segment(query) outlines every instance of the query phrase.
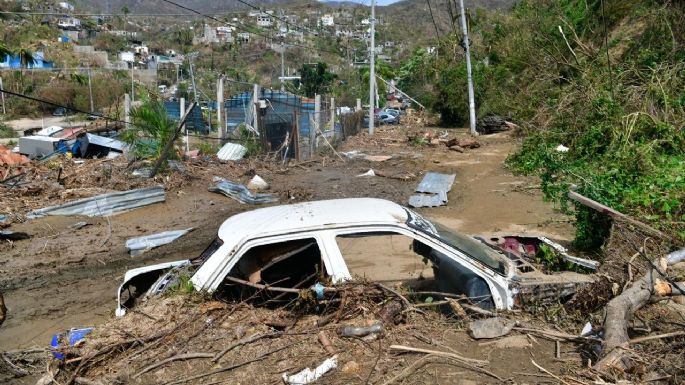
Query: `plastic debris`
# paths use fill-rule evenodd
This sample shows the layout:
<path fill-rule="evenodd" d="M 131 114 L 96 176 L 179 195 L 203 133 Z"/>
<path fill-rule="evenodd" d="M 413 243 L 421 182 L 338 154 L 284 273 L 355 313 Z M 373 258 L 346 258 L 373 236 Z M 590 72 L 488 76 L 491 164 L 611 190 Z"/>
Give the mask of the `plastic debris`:
<path fill-rule="evenodd" d="M 478 339 L 488 339 L 500 337 L 507 335 L 512 330 L 516 323 L 515 321 L 500 317 L 493 317 L 495 318 L 481 319 L 470 322 L 469 326 L 469 330 L 473 338 Z"/>
<path fill-rule="evenodd" d="M 135 238 L 128 239 L 126 242 L 126 248 L 128 249 L 131 256 L 138 256 L 148 251 L 153 248 L 170 243 L 194 229 L 189 227 L 188 229 L 169 231 L 159 233 Z"/>
<path fill-rule="evenodd" d="M 289 376 L 285 372 L 283 375 L 283 379 L 287 384 L 294 385 L 301 385 L 308 384 L 315 381 L 331 370 L 337 367 L 337 354 L 323 361 L 324 362 L 314 369 L 306 368 L 296 374 Z"/>
<path fill-rule="evenodd" d="M 10 241 L 29 239 L 30 235 L 24 232 L 17 232 L 6 230 L 0 230 L 0 239 L 5 240 L 12 240 Z"/>
<path fill-rule="evenodd" d="M 244 185 L 229 181 L 223 178 L 218 177 L 214 177 L 214 181 L 218 184 L 209 188 L 209 191 L 219 193 L 236 200 L 244 204 L 259 204 L 276 202 L 278 201 L 278 197 L 272 194 L 254 194 Z"/>
<path fill-rule="evenodd" d="M 375 176 L 377 176 L 376 175 L 373 169 L 370 169 L 365 173 L 357 175 L 357 177 Z"/>
<path fill-rule="evenodd" d="M 447 194 L 451 189 L 451 187 L 455 180 L 456 176 L 455 174 L 443 174 L 432 172 L 428 172 L 424 177 L 415 190 L 419 194 L 413 194 L 409 199 L 408 204 L 412 207 L 436 207 L 444 205 L 448 202 Z"/>
<path fill-rule="evenodd" d="M 67 216 L 78 215 L 82 215 L 92 217 L 113 215 L 131 210 L 140 207 L 165 201 L 165 192 L 163 186 L 157 186 L 98 195 L 93 197 L 72 201 L 61 205 L 51 206 L 35 210 L 26 215 L 30 219 L 51 215 Z"/>
<path fill-rule="evenodd" d="M 569 148 L 565 146 L 560 144 L 554 149 L 558 152 L 565 153 L 569 151 Z"/>
<path fill-rule="evenodd" d="M 587 336 L 591 334 L 593 329 L 592 326 L 593 325 L 589 322 L 587 322 L 584 326 L 580 334 L 581 337 Z"/>
<path fill-rule="evenodd" d="M 247 148 L 239 144 L 231 143 L 227 143 L 218 151 L 217 156 L 220 160 L 227 161 L 231 160 L 233 161 L 238 160 L 243 158 L 247 152 Z"/>
<path fill-rule="evenodd" d="M 79 342 L 85 339 L 85 336 L 91 332 L 94 328 L 88 327 L 86 328 L 81 328 L 79 329 L 73 328 L 69 330 L 65 333 L 61 333 L 53 335 L 50 345 L 52 348 L 57 349 L 66 347 L 71 346 L 75 346 Z M 64 354 L 57 351 L 53 351 L 52 353 L 55 358 L 62 360 L 65 358 Z"/>
<path fill-rule="evenodd" d="M 341 328 L 339 332 L 341 336 L 346 337 L 362 337 L 366 336 L 370 334 L 379 334 L 383 333 L 383 326 L 382 322 L 378 321 L 370 326 L 364 327 L 346 326 Z"/>
<path fill-rule="evenodd" d="M 265 190 L 269 188 L 269 184 L 262 178 L 258 175 L 256 175 L 247 183 L 247 188 L 251 190 L 260 191 Z"/>

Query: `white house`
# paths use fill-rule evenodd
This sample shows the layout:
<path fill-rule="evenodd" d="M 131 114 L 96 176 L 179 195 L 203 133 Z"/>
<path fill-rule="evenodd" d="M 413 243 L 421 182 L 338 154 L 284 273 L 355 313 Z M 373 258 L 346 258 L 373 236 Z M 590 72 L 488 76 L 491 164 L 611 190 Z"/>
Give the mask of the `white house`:
<path fill-rule="evenodd" d="M 74 6 L 67 2 L 59 2 L 58 5 L 60 8 L 69 11 L 74 11 Z"/>
<path fill-rule="evenodd" d="M 328 27 L 334 26 L 334 18 L 333 16 L 329 14 L 324 14 L 326 15 L 321 16 L 319 20 L 319 23 L 321 26 Z"/>
<path fill-rule="evenodd" d="M 219 41 L 224 42 L 233 42 L 233 40 L 232 33 L 234 28 L 232 27 L 218 26 L 220 27 L 216 27 L 216 37 Z"/>
<path fill-rule="evenodd" d="M 134 52 L 120 52 L 118 56 L 120 61 L 127 62 L 134 62 L 135 58 L 135 56 Z"/>
<path fill-rule="evenodd" d="M 140 55 L 145 55 L 145 56 L 149 54 L 149 49 L 147 46 L 143 45 L 134 45 L 133 48 L 134 53 Z"/>
<path fill-rule="evenodd" d="M 367 18 L 361 20 L 361 25 L 370 25 L 370 20 Z"/>
<path fill-rule="evenodd" d="M 58 19 L 58 23 L 57 24 L 58 28 L 65 30 L 79 30 L 81 26 L 81 22 L 79 19 L 71 17 L 62 17 Z"/>
<path fill-rule="evenodd" d="M 240 32 L 242 33 L 238 33 L 236 37 L 237 37 L 237 41 L 240 42 L 246 43 L 249 42 L 250 38 L 250 34 L 245 32 Z"/>
<path fill-rule="evenodd" d="M 272 25 L 272 20 L 270 16 L 265 14 L 260 14 L 262 15 L 257 16 L 257 26 L 262 27 L 268 27 Z"/>

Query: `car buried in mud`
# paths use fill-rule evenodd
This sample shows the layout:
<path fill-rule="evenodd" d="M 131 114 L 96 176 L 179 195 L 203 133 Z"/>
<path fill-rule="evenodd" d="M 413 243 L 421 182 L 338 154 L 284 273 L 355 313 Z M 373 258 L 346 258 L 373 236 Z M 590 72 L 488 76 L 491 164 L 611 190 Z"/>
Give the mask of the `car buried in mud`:
<path fill-rule="evenodd" d="M 542 266 L 533 263 L 490 239 L 468 237 L 433 223 L 411 210 L 387 200 L 368 198 L 351 198 L 309 202 L 261 208 L 231 216 L 221 225 L 213 242 L 196 258 L 136 268 L 128 271 L 117 294 L 118 304 L 116 315 L 121 316 L 138 301 L 155 296 L 179 285 L 219 295 L 237 287 L 272 287 L 321 290 L 322 285 L 334 285 L 357 279 L 400 285 L 414 291 L 428 290 L 467 296 L 474 303 L 484 308 L 510 309 L 534 302 L 557 301 L 572 296 L 578 286 L 591 283 L 594 276 L 570 271 L 544 272 Z M 568 256 L 568 263 L 592 266 L 593 261 Z"/>

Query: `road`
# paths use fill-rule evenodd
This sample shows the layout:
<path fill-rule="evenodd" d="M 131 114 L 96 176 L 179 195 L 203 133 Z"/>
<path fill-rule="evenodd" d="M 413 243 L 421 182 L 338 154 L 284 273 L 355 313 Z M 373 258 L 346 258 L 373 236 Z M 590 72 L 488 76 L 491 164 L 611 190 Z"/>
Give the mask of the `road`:
<path fill-rule="evenodd" d="M 73 120 L 73 117 L 46 116 L 42 118 L 25 118 L 7 121 L 5 123 L 15 131 L 19 132 L 20 134 L 28 130 L 40 129 L 45 127 L 56 126 L 68 127 L 73 126 L 82 126 L 88 124 L 88 121 L 78 120 Z"/>

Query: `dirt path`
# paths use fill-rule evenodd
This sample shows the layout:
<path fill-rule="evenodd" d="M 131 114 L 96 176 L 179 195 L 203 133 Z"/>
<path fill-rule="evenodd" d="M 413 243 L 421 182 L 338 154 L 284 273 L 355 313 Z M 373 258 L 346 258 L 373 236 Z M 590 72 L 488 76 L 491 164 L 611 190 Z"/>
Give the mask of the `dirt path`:
<path fill-rule="evenodd" d="M 115 292 L 126 270 L 143 265 L 196 256 L 210 242 L 221 222 L 234 213 L 254 208 L 207 191 L 210 181 L 200 178 L 179 190 L 167 191 L 167 202 L 111 217 L 111 237 L 108 220 L 100 218 L 86 218 L 92 224 L 78 231 L 68 227 L 84 218 L 43 218 L 11 226 L 14 231 L 26 231 L 33 235 L 33 239 L 0 246 L 0 288 L 5 294 L 8 318 L 0 329 L 0 350 L 46 344 L 53 333 L 69 328 L 101 323 L 112 315 L 115 304 Z M 570 239 L 572 227 L 564 216 L 555 212 L 551 205 L 543 203 L 534 179 L 514 176 L 502 167 L 503 160 L 517 147 L 516 141 L 504 134 L 480 138 L 481 148 L 455 153 L 441 145 L 436 147 L 413 147 L 406 144 L 404 130 L 382 128 L 372 140 L 362 137 L 351 138 L 344 146 L 345 150 L 358 150 L 370 154 L 394 156 L 386 162 L 375 162 L 359 159 L 345 161 L 331 160 L 284 167 L 274 163 L 246 162 L 246 172 L 254 171 L 270 183 L 273 191 L 281 196 L 281 203 L 333 198 L 370 196 L 388 199 L 404 204 L 426 170 L 455 173 L 457 178 L 445 207 L 420 210 L 428 217 L 471 235 L 496 232 L 541 233 L 560 240 Z M 136 257 L 130 257 L 123 246 L 127 238 L 191 226 L 196 230 L 173 243 Z M 407 181 L 377 177 L 357 177 L 371 168 L 387 175 L 414 174 L 415 179 Z M 214 164 L 216 174 L 228 165 Z M 466 135 L 465 131 L 458 130 L 457 135 Z M 249 179 L 247 174 L 241 181 Z"/>

